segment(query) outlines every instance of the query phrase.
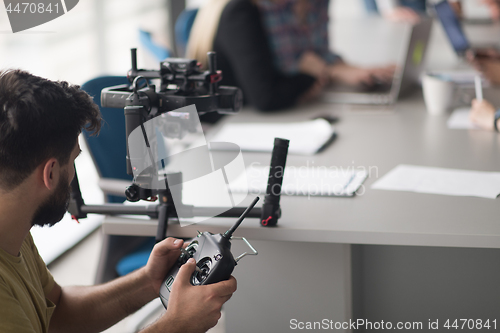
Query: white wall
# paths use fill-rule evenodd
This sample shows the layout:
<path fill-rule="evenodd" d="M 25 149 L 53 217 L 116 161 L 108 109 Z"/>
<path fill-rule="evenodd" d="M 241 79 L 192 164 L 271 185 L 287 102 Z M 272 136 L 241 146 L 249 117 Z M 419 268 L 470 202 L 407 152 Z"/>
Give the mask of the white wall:
<path fill-rule="evenodd" d="M 22 68 L 35 74 L 55 80 L 66 80 L 76 84 L 80 84 L 96 76 L 104 74 L 125 75 L 130 67 L 130 48 L 139 46 L 138 31 L 139 27 L 151 30 L 166 43 L 168 17 L 164 0 L 85 0 L 78 3 L 74 9 L 54 20 L 29 30 L 12 34 L 6 11 L 0 9 L 0 68 Z M 152 64 L 147 55 L 139 50 L 139 66 L 149 68 Z M 159 62 L 154 61 L 155 69 Z"/>

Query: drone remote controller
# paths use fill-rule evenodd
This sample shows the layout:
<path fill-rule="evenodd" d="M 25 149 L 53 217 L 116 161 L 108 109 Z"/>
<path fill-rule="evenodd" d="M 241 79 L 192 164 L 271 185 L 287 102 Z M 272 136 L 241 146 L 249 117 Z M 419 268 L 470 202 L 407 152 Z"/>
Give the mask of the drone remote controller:
<path fill-rule="evenodd" d="M 223 234 L 213 234 L 209 232 L 198 233 L 197 237 L 193 238 L 185 249 L 181 249 L 181 254 L 176 264 L 168 273 L 160 289 L 160 298 L 166 309 L 167 307 L 171 289 L 177 275 L 181 266 L 187 262 L 190 258 L 194 258 L 196 262 L 196 269 L 190 280 L 191 284 L 195 286 L 215 283 L 229 279 L 234 268 L 239 260 L 247 255 L 257 255 L 257 252 L 245 238 L 240 238 L 232 237 L 233 233 L 260 198 L 256 197 L 252 203 L 243 213 L 234 225 L 227 231 Z M 242 239 L 249 246 L 253 253 L 244 253 L 235 259 L 230 251 L 231 247 L 230 239 Z"/>

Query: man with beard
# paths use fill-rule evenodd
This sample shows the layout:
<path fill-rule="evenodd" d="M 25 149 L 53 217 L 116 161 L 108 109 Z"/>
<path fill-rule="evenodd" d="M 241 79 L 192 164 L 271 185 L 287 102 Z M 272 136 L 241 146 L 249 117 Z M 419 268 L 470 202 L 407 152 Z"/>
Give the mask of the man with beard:
<path fill-rule="evenodd" d="M 102 285 L 82 287 L 61 287 L 56 283 L 39 255 L 30 233 L 31 226 L 55 225 L 62 218 L 68 205 L 70 185 L 75 173 L 73 162 L 80 152 L 77 138 L 83 127 L 97 134 L 100 128 L 100 117 L 99 110 L 90 97 L 77 86 L 70 85 L 66 82 L 53 82 L 19 70 L 0 71 L 0 332 L 30 333 L 55 332 L 99 332 L 111 326 L 158 296 L 161 283 L 168 271 L 178 258 L 183 241 L 169 238 L 156 245 L 146 266 L 128 275 Z M 196 264 L 191 260 L 181 268 L 178 276 L 173 285 L 168 311 L 156 322 L 142 332 L 204 332 L 216 324 L 220 316 L 220 309 L 236 289 L 236 282 L 234 278 L 207 286 L 192 286 L 189 281 Z"/>

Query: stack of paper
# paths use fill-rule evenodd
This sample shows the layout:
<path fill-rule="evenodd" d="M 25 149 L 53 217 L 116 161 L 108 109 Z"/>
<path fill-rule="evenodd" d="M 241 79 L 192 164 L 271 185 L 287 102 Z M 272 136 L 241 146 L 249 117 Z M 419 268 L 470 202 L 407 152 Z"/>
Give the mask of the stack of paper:
<path fill-rule="evenodd" d="M 495 199 L 500 193 L 500 172 L 487 172 L 463 170 L 428 167 L 406 165 L 399 165 L 371 186 L 376 189 L 403 191 L 459 196 L 472 196 Z"/>
<path fill-rule="evenodd" d="M 367 172 L 363 170 L 358 170 L 350 169 L 342 170 L 341 168 L 329 169 L 325 167 L 295 167 L 291 166 L 285 168 L 283 179 L 282 190 L 283 195 L 323 196 L 353 196 L 367 177 Z M 247 187 L 249 193 L 266 193 L 267 183 L 270 167 L 268 166 L 252 166 L 247 169 L 246 175 L 242 175 L 229 185 L 232 192 L 246 192 Z"/>
<path fill-rule="evenodd" d="M 236 144 L 240 147 L 242 151 L 250 151 L 269 152 L 273 150 L 274 139 L 276 137 L 290 140 L 289 154 L 311 155 L 317 152 L 334 138 L 335 134 L 334 128 L 329 122 L 324 119 L 316 119 L 310 121 L 291 123 L 230 123 L 225 125 L 210 141 L 215 142 L 231 142 Z"/>

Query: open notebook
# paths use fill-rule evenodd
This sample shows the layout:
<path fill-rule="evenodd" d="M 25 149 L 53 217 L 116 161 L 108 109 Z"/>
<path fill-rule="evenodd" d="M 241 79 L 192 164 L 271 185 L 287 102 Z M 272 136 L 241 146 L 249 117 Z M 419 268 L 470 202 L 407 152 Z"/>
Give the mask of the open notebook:
<path fill-rule="evenodd" d="M 277 137 L 290 140 L 289 151 L 290 154 L 309 155 L 315 154 L 321 150 L 335 138 L 335 129 L 327 120 L 321 118 L 303 122 L 283 123 L 227 123 L 223 127 L 210 141 L 215 142 L 229 142 L 237 144 L 243 151 L 271 152 L 273 147 L 274 138 Z"/>
<path fill-rule="evenodd" d="M 285 168 L 282 189 L 282 195 L 321 196 L 353 196 L 360 187 L 368 175 L 366 171 L 362 170 L 335 168 L 335 169 L 323 167 L 297 167 L 291 166 Z M 269 174 L 269 166 L 251 166 L 247 169 L 246 176 L 244 173 L 229 185 L 232 192 L 244 192 L 248 186 L 248 193 L 264 194 L 266 191 L 267 181 Z"/>

